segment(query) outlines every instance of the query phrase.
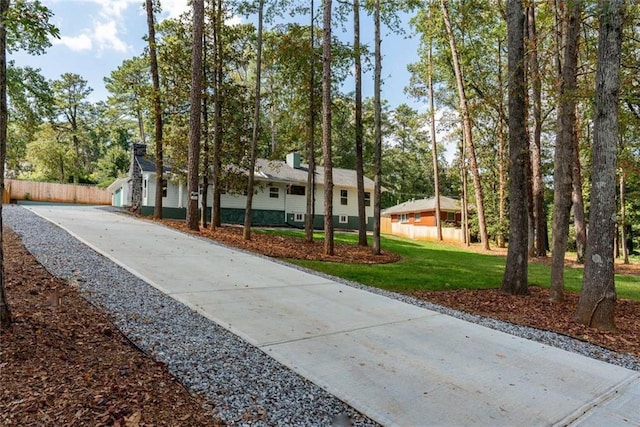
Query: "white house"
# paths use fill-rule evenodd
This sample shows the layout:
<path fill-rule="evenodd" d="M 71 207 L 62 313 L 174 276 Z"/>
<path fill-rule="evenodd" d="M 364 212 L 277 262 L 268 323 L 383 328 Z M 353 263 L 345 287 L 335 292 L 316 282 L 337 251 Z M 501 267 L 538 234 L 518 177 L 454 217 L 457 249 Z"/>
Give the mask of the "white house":
<path fill-rule="evenodd" d="M 252 217 L 254 225 L 303 227 L 305 222 L 308 166 L 300 163 L 300 153 L 292 152 L 287 155 L 286 161 L 278 160 L 257 159 L 255 171 L 256 192 L 252 202 Z M 134 143 L 129 178 L 117 180 L 109 187 L 113 195 L 113 204 L 117 206 L 139 206 L 142 215 L 152 215 L 155 203 L 155 191 L 156 183 L 155 162 L 146 157 L 146 151 L 143 145 Z M 334 224 L 336 228 L 353 229 L 358 228 L 356 170 L 333 168 L 333 206 Z M 163 200 L 163 218 L 185 218 L 188 195 L 185 183 L 167 180 Z M 247 196 L 242 194 L 222 193 L 221 198 L 221 215 L 223 223 L 243 224 Z M 324 168 L 318 167 L 315 173 L 315 228 L 322 228 L 324 204 Z M 366 214 L 368 226 L 372 227 L 373 209 L 372 196 L 375 184 L 371 179 L 364 177 Z M 213 200 L 211 186 L 207 190 L 208 217 Z"/>

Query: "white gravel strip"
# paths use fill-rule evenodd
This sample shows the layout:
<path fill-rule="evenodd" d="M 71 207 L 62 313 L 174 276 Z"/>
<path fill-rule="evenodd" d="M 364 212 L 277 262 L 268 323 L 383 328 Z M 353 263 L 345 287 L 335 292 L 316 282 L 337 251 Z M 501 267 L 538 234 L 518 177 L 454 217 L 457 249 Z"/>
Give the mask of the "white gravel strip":
<path fill-rule="evenodd" d="M 203 393 L 213 401 L 221 418 L 231 425 L 273 425 L 306 426 L 329 425 L 338 414 L 350 414 L 355 425 L 368 426 L 378 424 L 361 415 L 341 401 L 277 362 L 263 352 L 151 286 L 87 247 L 60 228 L 27 210 L 15 205 L 5 206 L 3 212 L 3 222 L 20 235 L 26 247 L 53 275 L 66 279 L 75 278 L 85 298 L 108 313 L 122 332 L 142 350 L 167 365 L 171 373 L 188 387 Z M 342 283 L 491 328 L 638 371 L 640 363 L 634 356 L 614 352 L 567 336 L 464 313 L 410 297 L 326 276 Z"/>

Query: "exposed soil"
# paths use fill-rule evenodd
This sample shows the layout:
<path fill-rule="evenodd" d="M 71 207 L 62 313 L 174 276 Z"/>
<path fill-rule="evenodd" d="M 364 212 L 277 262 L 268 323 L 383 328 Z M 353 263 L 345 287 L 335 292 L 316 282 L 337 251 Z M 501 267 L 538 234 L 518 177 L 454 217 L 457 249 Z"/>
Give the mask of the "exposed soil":
<path fill-rule="evenodd" d="M 1 331 L 0 367 L 0 426 L 216 426 L 224 424 L 211 414 L 215 412 L 203 397 L 191 394 L 168 374 L 166 367 L 142 353 L 122 335 L 104 314 L 80 297 L 76 285 L 53 277 L 25 250 L 17 236 L 5 230 L 5 277 L 8 297 L 15 321 L 11 329 Z M 517 297 L 502 295 L 496 290 L 463 290 L 432 292 L 410 292 L 414 296 L 463 311 L 557 332 L 640 358 L 640 301 L 618 300 L 616 318 L 619 333 L 603 333 L 572 323 L 572 317 L 578 298 L 577 294 L 568 293 L 566 304 L 550 304 L 547 289 L 531 287 L 531 296 Z M 220 227 L 214 232 L 204 230 L 195 233 L 233 246 L 275 257 L 364 263 L 395 262 L 400 258 L 395 254 L 371 255 L 370 249 L 337 244 L 335 257 L 324 257 L 321 242 L 306 243 L 301 239 L 253 232 L 250 242 L 243 241 L 240 227 Z M 622 274 L 640 274 L 640 266 L 633 265 L 617 268 Z M 162 221 L 167 225 L 186 231 L 184 222 Z"/>

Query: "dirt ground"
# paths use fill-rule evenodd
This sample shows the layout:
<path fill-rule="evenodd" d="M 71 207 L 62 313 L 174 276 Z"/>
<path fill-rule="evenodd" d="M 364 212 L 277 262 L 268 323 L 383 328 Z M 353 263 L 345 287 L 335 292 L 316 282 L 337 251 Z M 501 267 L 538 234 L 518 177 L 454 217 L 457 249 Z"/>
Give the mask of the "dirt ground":
<path fill-rule="evenodd" d="M 7 293 L 14 320 L 13 327 L 0 333 L 0 426 L 218 426 L 224 424 L 213 416 L 215 410 L 203 397 L 191 394 L 169 374 L 165 366 L 145 355 L 123 336 L 104 314 L 79 296 L 76 285 L 53 277 L 26 251 L 18 237 L 10 231 L 4 231 L 5 277 Z M 602 333 L 574 324 L 571 319 L 578 296 L 569 293 L 567 303 L 562 305 L 550 304 L 546 289 L 532 287 L 530 297 L 513 297 L 502 295 L 495 290 L 472 290 L 433 292 L 412 292 L 413 296 L 464 311 L 557 332 L 612 349 L 640 357 L 640 302 L 618 300 L 616 320 L 620 333 Z M 201 235 L 230 245 L 276 257 L 314 259 L 367 263 L 398 261 L 397 255 L 387 253 L 377 257 L 370 255 L 370 249 L 336 245 L 336 257 L 323 257 L 321 243 L 306 244 L 300 239 L 255 233 L 249 243 L 241 239 L 241 228 L 224 226 L 213 232 L 202 230 Z M 184 223 L 163 221 L 168 225 L 185 230 Z M 624 273 L 638 274 L 637 266 L 631 266 Z"/>

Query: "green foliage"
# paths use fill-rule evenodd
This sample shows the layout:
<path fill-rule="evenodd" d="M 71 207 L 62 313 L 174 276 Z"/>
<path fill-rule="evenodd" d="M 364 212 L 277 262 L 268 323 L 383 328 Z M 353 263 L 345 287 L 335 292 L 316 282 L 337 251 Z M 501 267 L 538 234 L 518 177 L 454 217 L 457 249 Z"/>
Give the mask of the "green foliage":
<path fill-rule="evenodd" d="M 330 262 L 297 260 L 288 260 L 293 263 L 308 268 L 352 281 L 392 291 L 430 290 L 479 289 L 500 288 L 506 258 L 500 256 L 480 254 L 442 243 L 413 241 L 387 236 L 382 238 L 382 246 L 387 250 L 398 254 L 403 258 L 396 263 L 371 265 L 335 263 Z M 640 278 L 636 276 L 616 275 L 616 290 L 620 298 L 640 300 Z M 536 286 L 549 287 L 550 273 L 550 266 L 540 263 L 530 263 L 529 268 L 529 284 Z M 582 276 L 582 269 L 572 268 L 565 271 L 565 283 L 568 290 L 577 292 L 581 290 Z M 357 245 L 357 235 L 344 233 L 335 235 L 335 241 Z M 275 231 L 264 232 L 290 234 L 302 237 L 302 232 Z M 315 238 L 321 240 L 322 236 L 318 233 Z"/>
<path fill-rule="evenodd" d="M 50 37 L 59 38 L 59 31 L 56 26 L 49 22 L 53 14 L 50 9 L 45 6 L 38 0 L 33 1 L 25 0 L 15 0 L 11 2 L 10 7 L 4 20 L 7 30 L 7 48 L 8 52 L 13 52 L 17 50 L 24 50 L 32 54 L 40 54 L 44 53 L 45 49 L 51 45 L 50 41 Z"/>

